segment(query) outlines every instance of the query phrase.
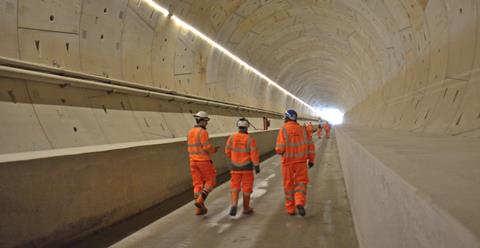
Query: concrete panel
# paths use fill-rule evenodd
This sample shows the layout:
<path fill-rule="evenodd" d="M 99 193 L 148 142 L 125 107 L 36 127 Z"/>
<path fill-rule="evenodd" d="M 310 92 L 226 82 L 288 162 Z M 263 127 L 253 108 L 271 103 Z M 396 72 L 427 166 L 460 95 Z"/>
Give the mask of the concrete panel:
<path fill-rule="evenodd" d="M 134 115 L 128 97 L 122 94 L 110 94 L 105 91 L 98 91 L 88 90 L 87 93 L 88 101 L 92 109 L 91 109 L 108 143 L 114 143 L 145 140 L 145 136 L 142 132 L 140 125 Z"/>
<path fill-rule="evenodd" d="M 130 103 L 133 110 L 133 113 L 141 129 L 144 136 L 148 139 L 173 138 L 172 132 L 169 130 L 167 122 L 171 120 L 166 120 L 162 112 L 162 105 L 164 102 L 151 99 L 147 99 L 133 96 L 129 96 Z"/>
<path fill-rule="evenodd" d="M 50 242 L 69 239 L 87 234 L 135 214 L 168 198 L 191 188 L 185 138 L 151 141 L 65 149 L 42 152 L 7 155 L 0 155 L 0 179 L 2 183 L 0 190 L 0 200 L 5 203 L 0 205 L 0 230 L 0 246 L 34 245 L 41 246 L 46 245 Z M 261 155 L 274 149 L 274 138 L 278 130 L 254 133 Z M 219 174 L 229 170 L 223 153 L 219 152 L 212 158 Z M 222 147 L 219 151 L 223 151 L 227 136 L 223 135 L 212 135 L 211 143 Z"/>
<path fill-rule="evenodd" d="M 155 29 L 158 20 L 161 15 L 161 14 L 153 9 L 150 5 L 145 2 L 141 0 L 128 0 L 128 3 L 129 9 L 133 10 L 150 28 Z"/>
<path fill-rule="evenodd" d="M 152 75 L 154 81 L 154 85 L 164 88 L 171 89 L 176 89 L 177 85 L 174 77 L 175 59 L 175 46 L 176 38 L 178 30 L 167 24 L 172 20 L 169 19 L 161 18 L 162 26 L 157 28 L 153 42 L 152 49 Z"/>
<path fill-rule="evenodd" d="M 31 97 L 32 103 L 41 125 L 44 131 L 54 148 L 59 148 L 83 146 L 103 144 L 108 143 L 108 139 L 104 135 L 98 123 L 90 106 L 86 90 L 82 89 L 68 87 L 62 88 L 55 85 L 45 84 L 28 81 L 27 86 L 28 92 Z"/>
<path fill-rule="evenodd" d="M 0 78 L 0 115 L 3 116 L 0 121 L 0 150 L 0 154 L 18 152 L 28 151 L 45 150 L 53 148 L 45 134 L 40 123 L 37 118 L 37 114 L 31 103 L 30 96 L 27 90 L 26 83 L 22 80 L 4 78 Z"/>
<path fill-rule="evenodd" d="M 17 22 L 17 0 L 6 0 L 0 2 L 0 30 L 2 31 L 2 35 L 0 37 L 0 56 L 4 56 L 14 58 L 18 58 L 19 54 L 18 45 Z"/>
<path fill-rule="evenodd" d="M 81 11 L 81 0 L 18 0 L 18 26 L 22 28 L 34 29 L 79 34 L 79 26 Z"/>
<path fill-rule="evenodd" d="M 447 129 L 451 124 L 455 122 L 454 118 L 461 105 L 463 98 L 465 94 L 466 86 L 466 82 L 457 80 L 446 80 L 439 97 L 434 109 L 432 110 L 431 115 L 429 122 L 425 127 L 425 131 L 436 132 L 441 133 L 445 133 Z"/>
<path fill-rule="evenodd" d="M 78 34 L 74 34 L 51 32 L 26 29 L 19 29 L 19 38 L 20 58 L 27 61 L 34 62 L 56 67 L 63 67 L 67 69 L 80 70 L 79 38 Z"/>
<path fill-rule="evenodd" d="M 82 15 L 80 25 L 80 39 L 81 63 L 83 71 L 89 73 L 114 78 L 122 78 L 121 49 L 122 33 L 126 14 L 127 0 L 116 1 L 116 0 L 87 0 L 83 2 L 82 11 Z"/>
<path fill-rule="evenodd" d="M 123 75 L 125 80 L 148 84 L 152 84 L 151 63 L 151 55 L 154 32 L 152 28 L 144 23 L 142 19 L 128 7 L 126 15 L 125 25 L 122 36 L 122 55 Z"/>
<path fill-rule="evenodd" d="M 341 162 L 360 246 L 369 248 L 386 247 L 480 247 L 480 218 L 478 211 L 480 200 L 477 190 L 479 183 L 477 179 L 479 172 L 477 164 L 480 158 L 476 150 L 480 144 L 477 139 L 430 135 L 418 135 L 403 131 L 380 129 L 342 127 L 336 129 L 337 138 Z"/>
<path fill-rule="evenodd" d="M 475 53 L 471 51 L 475 51 L 475 47 L 477 36 L 477 16 L 476 11 L 478 2 L 474 0 L 458 0 L 456 1 L 450 1 L 447 3 L 447 7 L 449 22 L 449 35 L 452 39 L 449 42 L 448 50 L 449 54 L 447 76 L 453 78 L 467 80 L 470 78 L 470 73 L 474 60 Z"/>
<path fill-rule="evenodd" d="M 194 69 L 194 65 L 193 60 L 195 56 L 194 55 L 194 51 L 192 51 L 190 46 L 186 45 L 183 40 L 184 39 L 177 39 L 175 49 L 175 74 L 178 75 L 193 74 Z"/>
<path fill-rule="evenodd" d="M 194 123 L 193 116 L 189 113 L 188 115 L 182 112 L 181 106 L 176 102 L 168 102 L 161 105 L 162 113 L 164 117 L 167 121 L 168 128 L 171 132 L 174 137 L 185 137 L 189 129 L 193 127 Z"/>

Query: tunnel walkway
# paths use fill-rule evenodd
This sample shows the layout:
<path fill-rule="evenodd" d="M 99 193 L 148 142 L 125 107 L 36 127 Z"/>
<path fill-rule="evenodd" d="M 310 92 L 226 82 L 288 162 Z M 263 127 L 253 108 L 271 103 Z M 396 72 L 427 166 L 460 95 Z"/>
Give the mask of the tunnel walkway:
<path fill-rule="evenodd" d="M 279 156 L 273 156 L 262 163 L 262 172 L 256 177 L 252 204 L 256 213 L 252 216 L 243 216 L 239 213 L 234 219 L 228 215 L 229 203 L 229 184 L 225 183 L 216 188 L 207 201 L 209 212 L 205 217 L 198 217 L 193 214 L 195 206 L 190 202 L 151 224 L 112 245 L 112 247 L 280 247 L 358 247 L 353 224 L 352 217 L 338 156 L 336 141 L 333 137 L 329 140 L 316 140 L 317 150 L 317 164 L 310 172 L 310 182 L 308 190 L 307 217 L 288 216 L 284 211 L 283 204 L 283 194 Z"/>

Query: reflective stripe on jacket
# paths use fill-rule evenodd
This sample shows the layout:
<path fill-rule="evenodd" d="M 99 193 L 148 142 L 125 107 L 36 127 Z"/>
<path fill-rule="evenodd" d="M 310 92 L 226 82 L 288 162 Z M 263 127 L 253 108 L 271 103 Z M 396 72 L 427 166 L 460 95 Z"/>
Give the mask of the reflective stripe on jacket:
<path fill-rule="evenodd" d="M 209 143 L 209 139 L 208 132 L 204 128 L 200 127 L 194 127 L 188 132 L 187 139 L 189 158 L 192 161 L 206 161 L 211 160 L 210 153 L 214 153 L 214 147 Z"/>
<path fill-rule="evenodd" d="M 310 135 L 308 135 L 306 128 L 302 127 L 297 122 L 289 121 L 279 130 L 275 149 L 277 153 L 283 156 L 282 160 L 284 163 L 299 162 L 306 162 L 307 159 L 313 162 L 315 157 L 315 146 Z"/>
<path fill-rule="evenodd" d="M 232 164 L 231 170 L 236 171 L 252 170 L 254 166 L 259 166 L 259 154 L 256 145 L 256 140 L 247 133 L 238 132 L 228 138 L 225 148 L 225 152 L 227 157 L 231 160 Z"/>

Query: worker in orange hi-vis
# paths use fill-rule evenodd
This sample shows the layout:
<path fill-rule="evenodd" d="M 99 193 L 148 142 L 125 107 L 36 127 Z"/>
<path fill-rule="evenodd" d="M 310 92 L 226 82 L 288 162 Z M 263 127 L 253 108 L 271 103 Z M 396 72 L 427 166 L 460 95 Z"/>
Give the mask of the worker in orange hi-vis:
<path fill-rule="evenodd" d="M 328 121 L 326 121 L 323 126 L 324 130 L 325 128 L 326 138 L 329 139 L 330 137 L 330 135 L 331 127 Z"/>
<path fill-rule="evenodd" d="M 231 178 L 230 182 L 231 192 L 231 204 L 230 215 L 235 216 L 237 212 L 237 207 L 240 190 L 243 192 L 243 214 L 252 214 L 253 210 L 250 205 L 250 197 L 253 190 L 253 184 L 254 180 L 253 169 L 257 175 L 260 171 L 259 162 L 259 154 L 256 145 L 256 140 L 248 134 L 248 129 L 250 125 L 249 120 L 242 118 L 237 121 L 238 132 L 229 137 L 226 144 L 225 149 L 226 156 L 231 160 Z"/>
<path fill-rule="evenodd" d="M 307 132 L 310 137 L 312 137 L 314 130 L 312 123 L 309 121 L 306 127 Z"/>
<path fill-rule="evenodd" d="M 194 195 L 196 210 L 196 215 L 203 215 L 207 213 L 207 209 L 205 206 L 205 201 L 209 193 L 212 191 L 216 184 L 216 171 L 211 158 L 211 154 L 216 153 L 219 147 L 213 147 L 209 142 L 209 136 L 206 127 L 209 120 L 208 113 L 201 111 L 194 115 L 197 125 L 189 131 L 187 137 L 190 167 L 194 190 Z"/>
<path fill-rule="evenodd" d="M 321 139 L 322 133 L 322 120 L 320 120 L 318 125 L 317 134 L 318 138 Z"/>
<path fill-rule="evenodd" d="M 288 110 L 285 114 L 285 124 L 279 131 L 277 138 L 275 150 L 277 154 L 282 155 L 282 168 L 283 182 L 285 194 L 285 206 L 289 215 L 296 215 L 296 209 L 301 216 L 305 216 L 306 212 L 305 209 L 307 185 L 309 181 L 308 175 L 307 162 L 309 168 L 314 167 L 315 147 L 311 137 L 308 136 L 306 129 L 297 123 L 297 113 L 293 110 Z"/>

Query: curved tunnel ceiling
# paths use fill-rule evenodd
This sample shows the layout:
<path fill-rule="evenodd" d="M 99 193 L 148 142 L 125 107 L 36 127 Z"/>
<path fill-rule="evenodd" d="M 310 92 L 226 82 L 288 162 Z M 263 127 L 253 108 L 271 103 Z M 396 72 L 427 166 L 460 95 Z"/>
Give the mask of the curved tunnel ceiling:
<path fill-rule="evenodd" d="M 208 32 L 212 20 L 198 20 L 208 18 L 212 19 L 221 13 L 224 21 L 217 24 L 218 30 L 210 31 L 210 35 L 217 37 L 220 43 L 229 47 L 237 54 L 279 83 L 289 91 L 307 101 L 310 105 L 318 107 L 332 106 L 347 110 L 355 105 L 384 82 L 381 74 L 384 70 L 382 62 L 386 60 L 385 48 L 390 46 L 385 29 L 377 17 L 363 1 L 312 1 L 302 0 L 288 1 L 234 1 L 230 3 L 215 1 L 193 1 L 190 10 L 197 10 L 196 6 L 203 6 L 204 13 L 192 15 L 189 11 L 182 14 L 190 23 L 204 23 L 198 28 Z M 169 6 L 176 15 L 183 10 L 176 10 L 183 4 L 177 4 L 173 1 L 158 1 L 163 5 Z M 365 63 L 371 65 L 366 68 Z"/>

